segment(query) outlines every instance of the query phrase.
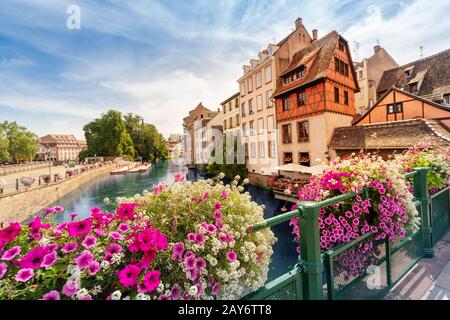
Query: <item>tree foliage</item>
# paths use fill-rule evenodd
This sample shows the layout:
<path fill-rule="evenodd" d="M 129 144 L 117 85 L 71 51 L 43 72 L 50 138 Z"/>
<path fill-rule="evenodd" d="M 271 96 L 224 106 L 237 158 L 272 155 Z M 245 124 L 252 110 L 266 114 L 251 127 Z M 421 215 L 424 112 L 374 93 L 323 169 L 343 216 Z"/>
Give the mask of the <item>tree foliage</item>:
<path fill-rule="evenodd" d="M 89 156 L 128 156 L 134 159 L 135 151 L 132 140 L 125 127 L 125 123 L 120 112 L 113 110 L 109 110 L 109 111 L 101 115 L 101 117 L 95 119 L 84 126 L 85 137 L 87 142 Z"/>
<path fill-rule="evenodd" d="M 87 154 L 90 156 L 126 156 L 132 159 L 141 159 L 145 161 L 151 161 L 157 158 L 165 159 L 168 155 L 168 151 L 163 137 L 157 130 L 155 126 L 151 124 L 144 123 L 143 118 L 137 115 L 130 113 L 123 116 L 119 111 L 111 110 L 84 126 L 85 135 L 88 146 L 88 150 Z"/>
<path fill-rule="evenodd" d="M 24 161 L 31 161 L 35 156 L 38 150 L 38 139 L 36 135 L 26 129 L 26 127 L 19 125 L 15 122 L 4 121 L 4 122 L 0 124 L 0 161 L 6 161 L 9 157 L 13 162 Z"/>

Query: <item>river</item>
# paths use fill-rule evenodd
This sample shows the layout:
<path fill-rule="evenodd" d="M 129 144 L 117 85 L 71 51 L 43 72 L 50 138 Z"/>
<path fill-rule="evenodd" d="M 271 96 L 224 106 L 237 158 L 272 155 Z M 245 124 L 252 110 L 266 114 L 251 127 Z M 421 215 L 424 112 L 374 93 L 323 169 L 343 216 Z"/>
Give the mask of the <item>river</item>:
<path fill-rule="evenodd" d="M 68 215 L 71 212 L 77 212 L 81 218 L 89 216 L 89 209 L 94 206 L 98 206 L 106 210 L 109 208 L 102 202 L 106 196 L 112 200 L 118 197 L 129 197 L 139 193 L 146 189 L 151 190 L 152 185 L 161 182 L 172 182 L 177 172 L 184 172 L 189 180 L 193 181 L 204 178 L 195 171 L 188 170 L 180 159 L 173 159 L 175 160 L 154 161 L 151 168 L 147 173 L 136 173 L 124 175 L 109 175 L 96 178 L 60 199 L 57 204 L 65 208 L 65 211 L 58 216 L 57 220 L 62 221 L 66 221 L 70 219 Z M 290 270 L 297 261 L 296 246 L 292 239 L 291 230 L 287 223 L 285 223 L 272 228 L 278 240 L 275 246 L 269 273 L 269 278 L 273 279 Z M 276 199 L 271 192 L 252 186 L 248 186 L 247 189 L 256 203 L 265 205 L 265 218 L 269 218 L 280 213 L 284 202 Z"/>

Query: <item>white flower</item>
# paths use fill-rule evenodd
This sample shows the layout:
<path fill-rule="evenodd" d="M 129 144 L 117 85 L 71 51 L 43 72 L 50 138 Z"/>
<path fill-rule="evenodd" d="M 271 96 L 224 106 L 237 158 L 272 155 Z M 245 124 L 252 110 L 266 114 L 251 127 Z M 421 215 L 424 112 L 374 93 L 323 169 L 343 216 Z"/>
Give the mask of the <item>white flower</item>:
<path fill-rule="evenodd" d="M 118 290 L 114 291 L 111 295 L 111 299 L 114 300 L 120 300 L 122 295 L 122 293 Z"/>
<path fill-rule="evenodd" d="M 244 185 L 249 183 L 249 179 L 247 178 L 246 177 L 243 181 L 243 183 Z"/>
<path fill-rule="evenodd" d="M 193 296 L 197 295 L 198 290 L 196 286 L 191 286 L 189 289 L 189 295 Z"/>

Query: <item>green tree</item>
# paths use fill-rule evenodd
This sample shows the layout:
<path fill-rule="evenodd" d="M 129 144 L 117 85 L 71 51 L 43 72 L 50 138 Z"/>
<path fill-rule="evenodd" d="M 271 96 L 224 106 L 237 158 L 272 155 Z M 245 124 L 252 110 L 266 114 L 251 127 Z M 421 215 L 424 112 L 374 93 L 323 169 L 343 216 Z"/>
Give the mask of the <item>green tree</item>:
<path fill-rule="evenodd" d="M 16 122 L 11 122 L 5 121 L 0 124 L 1 129 L 0 132 L 0 145 L 4 145 L 0 147 L 0 151 L 5 157 L 6 153 L 1 151 L 5 146 L 5 142 L 2 143 L 1 132 L 4 132 L 5 137 L 8 141 L 7 146 L 7 151 L 10 157 L 14 162 L 23 161 L 28 161 L 32 160 L 35 156 L 38 150 L 38 140 L 37 136 L 33 133 L 29 131 L 23 126 L 18 125 Z"/>
<path fill-rule="evenodd" d="M 6 162 L 9 158 L 9 150 L 8 152 L 9 146 L 9 142 L 7 138 L 6 133 L 2 125 L 0 125 L 0 163 L 2 163 Z"/>
<path fill-rule="evenodd" d="M 114 110 L 110 110 L 100 116 L 100 118 L 95 119 L 84 126 L 85 137 L 88 145 L 88 154 L 91 156 L 97 155 L 98 156 L 126 156 L 134 159 L 135 151 L 132 140 L 125 126 L 125 123 L 120 112 Z"/>
<path fill-rule="evenodd" d="M 125 126 L 133 142 L 136 152 L 136 156 L 140 157 L 145 161 L 152 161 L 157 158 L 162 159 L 168 158 L 168 150 L 163 137 L 158 131 L 154 125 L 145 123 L 142 117 L 131 113 L 124 116 Z"/>

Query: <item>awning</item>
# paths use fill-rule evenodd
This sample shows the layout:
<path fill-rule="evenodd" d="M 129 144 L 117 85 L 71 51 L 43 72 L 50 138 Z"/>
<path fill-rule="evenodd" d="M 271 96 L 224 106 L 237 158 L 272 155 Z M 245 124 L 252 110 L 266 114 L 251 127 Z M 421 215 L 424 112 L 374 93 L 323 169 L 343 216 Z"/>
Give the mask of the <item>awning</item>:
<path fill-rule="evenodd" d="M 296 172 L 309 174 L 313 175 L 322 173 L 323 171 L 327 166 L 322 164 L 310 167 L 297 164 L 293 163 L 283 165 L 272 168 L 272 170 L 286 171 L 291 172 Z"/>

